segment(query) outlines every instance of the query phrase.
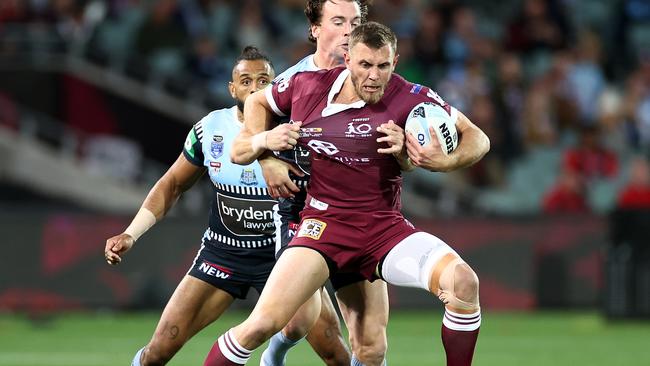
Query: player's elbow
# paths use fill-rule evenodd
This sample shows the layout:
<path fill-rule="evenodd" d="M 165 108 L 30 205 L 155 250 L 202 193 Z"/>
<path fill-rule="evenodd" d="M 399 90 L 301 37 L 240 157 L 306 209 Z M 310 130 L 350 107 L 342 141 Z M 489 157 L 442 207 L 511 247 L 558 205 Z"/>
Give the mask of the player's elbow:
<path fill-rule="evenodd" d="M 234 148 L 230 153 L 230 159 L 232 163 L 240 165 L 247 165 L 251 163 L 254 159 L 250 159 L 244 154 L 238 153 Z"/>
<path fill-rule="evenodd" d="M 489 137 L 485 133 L 481 131 L 481 132 L 482 145 L 481 156 L 485 156 L 490 150 L 490 145 L 491 145 Z"/>

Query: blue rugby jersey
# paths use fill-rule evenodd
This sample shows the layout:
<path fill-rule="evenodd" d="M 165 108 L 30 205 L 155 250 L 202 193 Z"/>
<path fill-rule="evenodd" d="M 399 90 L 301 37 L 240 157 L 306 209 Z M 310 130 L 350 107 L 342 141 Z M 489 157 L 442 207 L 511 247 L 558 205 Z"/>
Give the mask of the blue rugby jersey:
<path fill-rule="evenodd" d="M 211 204 L 209 226 L 204 235 L 204 242 L 216 242 L 240 248 L 274 248 L 274 237 L 273 206 L 277 203 L 268 194 L 260 165 L 257 161 L 245 166 L 235 164 L 229 159 L 233 141 L 243 126 L 237 118 L 237 106 L 230 108 L 213 111 L 196 123 L 186 138 L 183 153 L 187 160 L 197 166 L 206 167 L 210 178 L 215 196 Z"/>

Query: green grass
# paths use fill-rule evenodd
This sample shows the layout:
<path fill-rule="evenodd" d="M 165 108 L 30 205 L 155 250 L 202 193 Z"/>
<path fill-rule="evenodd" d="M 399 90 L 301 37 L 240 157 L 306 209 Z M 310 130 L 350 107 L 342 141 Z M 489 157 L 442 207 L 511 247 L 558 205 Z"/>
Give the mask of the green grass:
<path fill-rule="evenodd" d="M 609 323 L 595 313 L 488 313 L 484 315 L 474 366 L 487 366 L 524 365 L 583 366 L 650 365 L 650 322 Z M 129 365 L 134 352 L 147 342 L 158 319 L 159 313 L 105 314 L 69 314 L 57 316 L 44 322 L 32 322 L 21 316 L 0 315 L 0 366 L 102 366 Z M 444 365 L 444 355 L 439 336 L 441 314 L 420 312 L 392 312 L 388 331 L 389 341 L 388 361 L 390 366 L 431 365 Z M 169 365 L 201 365 L 205 355 L 218 334 L 242 320 L 246 313 L 231 312 L 190 341 Z M 304 341 L 289 354 L 288 366 L 308 366 L 321 364 Z M 260 351 L 256 353 L 248 365 L 258 365 Z"/>

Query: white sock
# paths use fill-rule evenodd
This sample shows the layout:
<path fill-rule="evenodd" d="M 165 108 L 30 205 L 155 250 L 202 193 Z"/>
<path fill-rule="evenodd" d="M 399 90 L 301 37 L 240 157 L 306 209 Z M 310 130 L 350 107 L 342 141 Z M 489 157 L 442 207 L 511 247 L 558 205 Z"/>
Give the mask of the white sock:
<path fill-rule="evenodd" d="M 366 366 L 358 360 L 354 354 L 352 356 L 351 362 L 351 366 Z M 382 362 L 381 366 L 387 366 L 387 361 L 384 359 L 383 364 Z"/>
<path fill-rule="evenodd" d="M 294 341 L 288 338 L 280 331 L 271 338 L 268 346 L 261 356 L 260 366 L 285 366 L 286 356 L 289 350 L 294 346 L 299 343 L 301 339 Z"/>
<path fill-rule="evenodd" d="M 468 314 L 462 314 L 453 312 L 445 308 L 445 313 L 443 319 L 443 325 L 449 329 L 459 331 L 473 331 L 479 328 L 481 324 L 481 314 L 479 309 L 476 313 Z"/>
<path fill-rule="evenodd" d="M 131 363 L 131 366 L 142 366 L 140 362 L 141 356 L 144 350 L 144 347 L 139 350 L 138 350 L 133 359 Z"/>
<path fill-rule="evenodd" d="M 231 329 L 222 336 L 218 338 L 218 344 L 221 351 L 224 357 L 233 362 L 239 364 L 243 365 L 247 362 L 251 355 L 252 351 L 245 348 L 240 345 L 233 335 Z"/>

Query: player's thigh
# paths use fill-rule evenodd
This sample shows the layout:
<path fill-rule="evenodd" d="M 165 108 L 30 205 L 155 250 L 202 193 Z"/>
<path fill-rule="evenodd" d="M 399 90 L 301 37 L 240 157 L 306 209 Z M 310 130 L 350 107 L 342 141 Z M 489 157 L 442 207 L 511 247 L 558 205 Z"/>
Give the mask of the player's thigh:
<path fill-rule="evenodd" d="M 336 296 L 338 300 L 340 309 L 349 331 L 351 340 L 367 344 L 372 343 L 376 340 L 383 340 L 385 337 L 385 330 L 388 320 L 389 306 L 388 299 L 387 286 L 385 282 L 380 280 L 371 282 L 365 280 L 359 282 L 353 283 L 338 289 Z"/>
<path fill-rule="evenodd" d="M 273 268 L 256 306 L 252 313 L 251 318 L 264 319 L 271 316 L 275 322 L 279 322 L 284 326 L 304 303 L 324 284 L 329 274 L 327 263 L 323 256 L 315 250 L 303 247 L 290 247 L 281 256 Z"/>
<path fill-rule="evenodd" d="M 235 301 L 232 295 L 202 280 L 186 275 L 181 281 L 174 292 L 164 310 L 155 332 L 154 338 L 160 342 L 170 341 L 183 342 L 192 337 L 202 329 L 214 321 Z"/>
<path fill-rule="evenodd" d="M 381 277 L 388 283 L 399 286 L 420 288 L 432 292 L 437 295 L 438 284 L 432 284 L 432 278 L 437 278 L 439 274 L 439 269 L 444 269 L 446 263 L 451 259 L 460 259 L 459 255 L 448 245 L 436 236 L 423 232 L 416 232 L 401 241 L 391 249 L 380 264 Z"/>

